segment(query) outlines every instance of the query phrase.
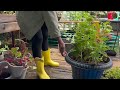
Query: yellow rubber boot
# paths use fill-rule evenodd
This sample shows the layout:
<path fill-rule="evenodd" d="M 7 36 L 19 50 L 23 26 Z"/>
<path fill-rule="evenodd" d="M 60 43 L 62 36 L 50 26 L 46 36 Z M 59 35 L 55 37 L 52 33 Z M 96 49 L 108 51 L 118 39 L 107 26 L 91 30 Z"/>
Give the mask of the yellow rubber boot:
<path fill-rule="evenodd" d="M 36 57 L 35 60 L 36 65 L 37 69 L 37 75 L 38 75 L 40 79 L 50 79 L 50 78 L 45 71 L 44 66 L 44 58 L 40 58 Z"/>
<path fill-rule="evenodd" d="M 42 55 L 44 58 L 44 64 L 47 65 L 54 67 L 58 67 L 59 65 L 59 63 L 57 62 L 53 62 L 55 61 L 51 60 L 50 49 L 46 50 L 48 51 L 42 51 Z"/>

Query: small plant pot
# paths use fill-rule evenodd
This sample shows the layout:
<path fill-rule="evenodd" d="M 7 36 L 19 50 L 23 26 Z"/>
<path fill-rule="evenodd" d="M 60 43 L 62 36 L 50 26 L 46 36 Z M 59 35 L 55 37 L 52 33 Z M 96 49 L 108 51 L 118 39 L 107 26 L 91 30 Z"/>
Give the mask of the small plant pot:
<path fill-rule="evenodd" d="M 7 72 L 6 71 L 2 75 L 5 77 L 5 79 L 25 79 L 26 73 L 27 72 L 27 68 L 24 67 L 22 66 L 13 66 L 13 65 L 11 65 L 11 64 L 5 61 L 0 62 L 2 65 L 4 64 L 4 65 L 7 65 L 8 67 L 10 69 L 8 70 L 9 72 Z M 6 73 L 9 74 L 9 75 L 6 75 Z M 4 79 L 1 77 L 1 79 Z M 7 76 L 9 76 L 8 78 Z M 4 74 L 4 75 L 3 75 Z M 10 75 L 10 76 L 9 75 Z"/>
<path fill-rule="evenodd" d="M 12 76 L 12 79 L 25 79 L 26 75 L 27 69 L 28 68 L 23 69 L 22 73 L 20 74 L 22 75 L 13 74 L 14 76 Z M 13 73 L 14 73 L 14 72 L 13 71 Z M 15 76 L 15 75 L 16 75 L 17 76 Z"/>
<path fill-rule="evenodd" d="M 10 69 L 13 77 L 13 78 L 20 78 L 21 76 L 24 77 L 25 76 L 25 72 L 26 72 L 27 68 L 24 67 L 24 66 L 14 66 L 14 65 L 12 65 L 9 62 Z M 24 74 L 24 75 L 23 74 Z M 22 75 L 23 75 L 23 76 Z"/>
<path fill-rule="evenodd" d="M 15 78 L 20 77 L 22 74 L 24 70 L 24 67 L 22 66 L 16 66 L 10 65 L 10 69 L 12 73 L 12 76 Z"/>
<path fill-rule="evenodd" d="M 22 68 L 22 65 L 21 67 L 19 66 L 13 66 L 8 63 L 9 62 L 3 61 L 1 63 L 0 61 L 0 66 L 4 67 L 8 67 L 8 68 L 3 70 L 4 72 L 0 75 L 0 79 L 25 79 L 26 74 L 27 70 L 27 68 Z"/>
<path fill-rule="evenodd" d="M 104 70 L 111 68 L 113 64 L 111 59 L 109 58 L 108 57 L 109 61 L 110 62 L 100 64 L 98 65 L 93 65 L 85 63 L 78 62 L 70 58 L 69 56 L 71 52 L 69 52 L 67 56 L 65 58 L 66 62 L 67 62 L 71 65 L 72 71 L 72 75 L 73 79 L 101 79 L 101 78 L 103 74 Z"/>

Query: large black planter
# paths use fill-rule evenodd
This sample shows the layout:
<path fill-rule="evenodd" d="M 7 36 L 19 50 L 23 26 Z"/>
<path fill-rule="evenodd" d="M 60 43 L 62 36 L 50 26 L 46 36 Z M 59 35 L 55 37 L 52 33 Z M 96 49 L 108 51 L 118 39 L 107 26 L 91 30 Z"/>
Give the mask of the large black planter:
<path fill-rule="evenodd" d="M 68 54 L 65 58 L 66 62 L 70 64 L 72 69 L 72 75 L 73 79 L 100 79 L 103 74 L 104 70 L 111 68 L 113 64 L 111 59 L 109 58 L 108 57 L 109 61 L 109 62 L 97 65 L 93 65 L 89 64 L 81 63 L 71 59 L 69 56 L 71 52 L 69 53 Z"/>

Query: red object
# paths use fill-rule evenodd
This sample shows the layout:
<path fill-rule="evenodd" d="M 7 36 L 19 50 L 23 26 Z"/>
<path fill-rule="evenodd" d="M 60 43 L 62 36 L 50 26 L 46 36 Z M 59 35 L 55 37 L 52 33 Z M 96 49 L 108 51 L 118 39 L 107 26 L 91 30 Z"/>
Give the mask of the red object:
<path fill-rule="evenodd" d="M 114 12 L 113 11 L 109 11 L 107 15 L 108 15 L 108 19 L 111 20 L 113 20 L 113 14 Z"/>

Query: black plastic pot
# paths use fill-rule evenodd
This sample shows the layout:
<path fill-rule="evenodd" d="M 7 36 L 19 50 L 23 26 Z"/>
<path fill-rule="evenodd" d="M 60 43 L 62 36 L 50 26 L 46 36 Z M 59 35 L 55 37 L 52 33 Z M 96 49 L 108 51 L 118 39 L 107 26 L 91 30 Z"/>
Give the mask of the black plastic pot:
<path fill-rule="evenodd" d="M 111 59 L 109 58 L 108 57 L 109 61 L 110 62 L 100 64 L 98 65 L 93 65 L 85 63 L 81 63 L 74 60 L 69 57 L 70 53 L 71 53 L 73 52 L 69 52 L 67 56 L 65 58 L 66 62 L 70 64 L 72 69 L 72 75 L 73 79 L 100 79 L 103 74 L 104 70 L 111 68 L 113 64 Z"/>
<path fill-rule="evenodd" d="M 11 73 L 7 72 L 2 72 L 0 75 L 0 79 L 10 79 L 11 75 Z"/>
<path fill-rule="evenodd" d="M 1 71 L 0 75 L 0 79 L 11 79 L 12 75 L 12 73 L 10 71 L 9 65 L 5 62 L 1 61 L 0 64 L 0 71 Z"/>

